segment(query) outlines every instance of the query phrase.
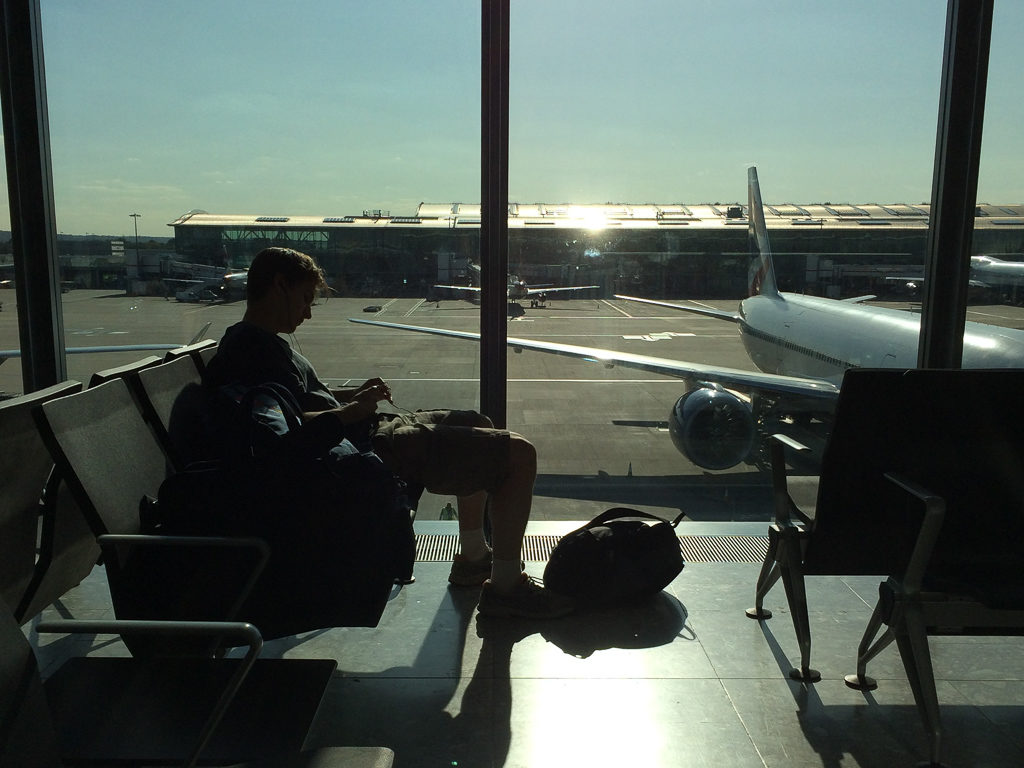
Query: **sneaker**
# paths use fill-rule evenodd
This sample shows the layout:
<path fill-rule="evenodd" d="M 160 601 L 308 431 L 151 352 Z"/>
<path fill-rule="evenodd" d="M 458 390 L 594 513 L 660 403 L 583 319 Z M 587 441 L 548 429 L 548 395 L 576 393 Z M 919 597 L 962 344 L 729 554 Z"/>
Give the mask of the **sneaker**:
<path fill-rule="evenodd" d="M 484 557 L 478 560 L 470 560 L 461 554 L 456 554 L 453 560 L 449 578 L 451 584 L 459 586 L 480 586 L 490 577 L 492 565 L 492 554 L 489 549 Z"/>
<path fill-rule="evenodd" d="M 517 617 L 534 619 L 557 618 L 571 613 L 575 607 L 572 600 L 545 588 L 531 577 L 524 573 L 521 582 L 509 593 L 498 592 L 493 586 L 489 579 L 484 582 L 478 606 L 478 615 L 496 617 Z"/>

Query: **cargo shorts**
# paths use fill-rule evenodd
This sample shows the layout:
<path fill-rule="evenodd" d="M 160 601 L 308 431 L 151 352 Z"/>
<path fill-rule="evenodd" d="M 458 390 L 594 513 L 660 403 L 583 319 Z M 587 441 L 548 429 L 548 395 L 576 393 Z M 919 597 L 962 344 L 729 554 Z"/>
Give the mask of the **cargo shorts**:
<path fill-rule="evenodd" d="M 409 414 L 383 414 L 371 438 L 372 449 L 393 472 L 408 483 L 423 486 L 433 494 L 467 496 L 480 491 L 494 492 L 511 473 L 510 432 L 480 425 L 488 423 L 478 412 L 464 410 L 424 410 Z"/>

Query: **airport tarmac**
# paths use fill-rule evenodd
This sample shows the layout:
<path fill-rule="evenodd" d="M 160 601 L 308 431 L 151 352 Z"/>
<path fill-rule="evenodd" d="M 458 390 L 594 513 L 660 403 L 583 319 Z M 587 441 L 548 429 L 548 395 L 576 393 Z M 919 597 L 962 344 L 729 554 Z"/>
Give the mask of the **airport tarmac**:
<path fill-rule="evenodd" d="M 671 517 L 683 512 L 687 520 L 706 522 L 768 520 L 772 514 L 768 474 L 747 464 L 716 473 L 697 468 L 675 450 L 667 431 L 668 413 L 685 388 L 679 379 L 530 351 L 508 354 L 508 427 L 526 435 L 538 448 L 539 463 L 533 514 L 535 520 L 587 520 L 610 506 L 627 506 Z M 350 316 L 466 331 L 478 330 L 479 306 L 459 299 L 426 304 L 422 299 L 333 298 L 319 302 L 291 340 L 330 384 L 342 385 L 380 375 L 391 383 L 396 404 L 402 408 L 478 407 L 479 354 L 476 343 L 350 323 Z M 524 314 L 509 319 L 508 335 L 633 352 L 752 370 L 734 325 L 714 319 L 616 300 L 569 299 L 549 302 L 547 308 L 524 308 Z M 156 297 L 131 297 L 117 291 L 74 290 L 62 296 L 66 346 L 185 343 L 209 324 L 202 336 L 216 338 L 243 314 L 243 304 L 187 304 Z M 92 371 L 130 362 L 151 353 L 128 352 L 68 355 L 68 377 L 86 381 Z M 968 319 L 1018 327 L 1024 326 L 1024 310 L 1016 307 L 972 307 Z M 0 319 L 0 350 L 18 347 L 14 293 L 5 293 Z M 13 358 L 0 365 L 0 391 L 21 392 L 20 360 Z M 816 478 L 795 473 L 790 482 L 800 504 L 813 508 Z M 425 494 L 418 513 L 422 520 L 437 519 L 448 498 Z M 735 309 L 737 300 L 706 302 L 713 307 Z"/>

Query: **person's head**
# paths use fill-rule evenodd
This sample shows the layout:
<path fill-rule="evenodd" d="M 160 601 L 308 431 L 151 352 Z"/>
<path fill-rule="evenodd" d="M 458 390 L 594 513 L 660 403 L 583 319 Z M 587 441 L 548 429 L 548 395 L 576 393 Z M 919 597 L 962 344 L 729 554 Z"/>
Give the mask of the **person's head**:
<path fill-rule="evenodd" d="M 269 247 L 258 253 L 249 268 L 247 276 L 247 318 L 279 333 L 291 333 L 306 319 L 311 316 L 310 308 L 318 292 L 325 284 L 323 270 L 306 254 L 292 249 L 280 247 Z"/>

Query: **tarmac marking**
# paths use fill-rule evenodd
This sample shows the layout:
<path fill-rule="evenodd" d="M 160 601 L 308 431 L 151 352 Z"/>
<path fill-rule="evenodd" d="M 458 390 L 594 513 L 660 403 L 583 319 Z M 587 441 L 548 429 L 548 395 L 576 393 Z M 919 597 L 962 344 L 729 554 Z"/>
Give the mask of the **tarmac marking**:
<path fill-rule="evenodd" d="M 617 379 L 539 378 L 510 378 L 506 380 L 511 383 L 560 383 L 583 384 L 635 384 L 639 383 L 652 384 L 670 384 L 678 386 L 680 379 L 676 378 L 666 379 Z M 386 380 L 390 382 L 478 382 L 479 378 L 475 377 L 457 378 L 429 378 L 417 377 L 405 378 L 386 376 Z M 362 377 L 351 378 L 337 377 L 323 377 L 323 381 L 332 385 L 343 386 L 351 384 L 360 384 L 366 379 Z"/>
<path fill-rule="evenodd" d="M 627 340 L 636 340 L 655 341 L 679 337 L 736 339 L 738 335 L 734 332 L 730 333 L 703 333 L 681 332 L 656 332 L 649 334 L 633 335 L 581 333 L 561 334 L 531 333 L 529 338 L 534 339 L 567 338 L 585 338 L 589 339 L 600 338 L 621 338 Z"/>
<path fill-rule="evenodd" d="M 665 332 L 657 332 L 653 333 L 640 335 L 623 335 L 622 338 L 626 340 L 659 341 L 668 340 L 675 337 L 693 337 L 697 335 L 693 333 Z"/>
<path fill-rule="evenodd" d="M 508 319 L 510 323 L 535 322 L 539 320 L 548 321 L 589 320 L 593 321 L 610 320 L 620 320 L 624 318 L 606 315 L 579 315 L 575 316 L 561 315 L 537 315 L 531 316 L 527 315 Z M 708 321 L 718 323 L 728 322 L 721 319 L 694 315 L 675 314 L 662 316 L 652 315 L 627 315 L 626 319 L 648 322 L 653 321 L 680 321 L 693 322 Z M 471 319 L 464 314 L 444 314 L 445 310 L 442 310 L 442 314 L 434 316 L 446 319 Z"/>
<path fill-rule="evenodd" d="M 1007 315 L 998 313 L 988 312 L 983 312 L 969 309 L 967 314 L 985 317 L 991 317 L 1008 321 L 1016 319 Z"/>
<path fill-rule="evenodd" d="M 602 303 L 606 305 L 610 308 L 626 317 L 632 318 L 633 316 L 620 307 L 619 307 L 611 303 L 607 300 L 602 299 Z"/>

